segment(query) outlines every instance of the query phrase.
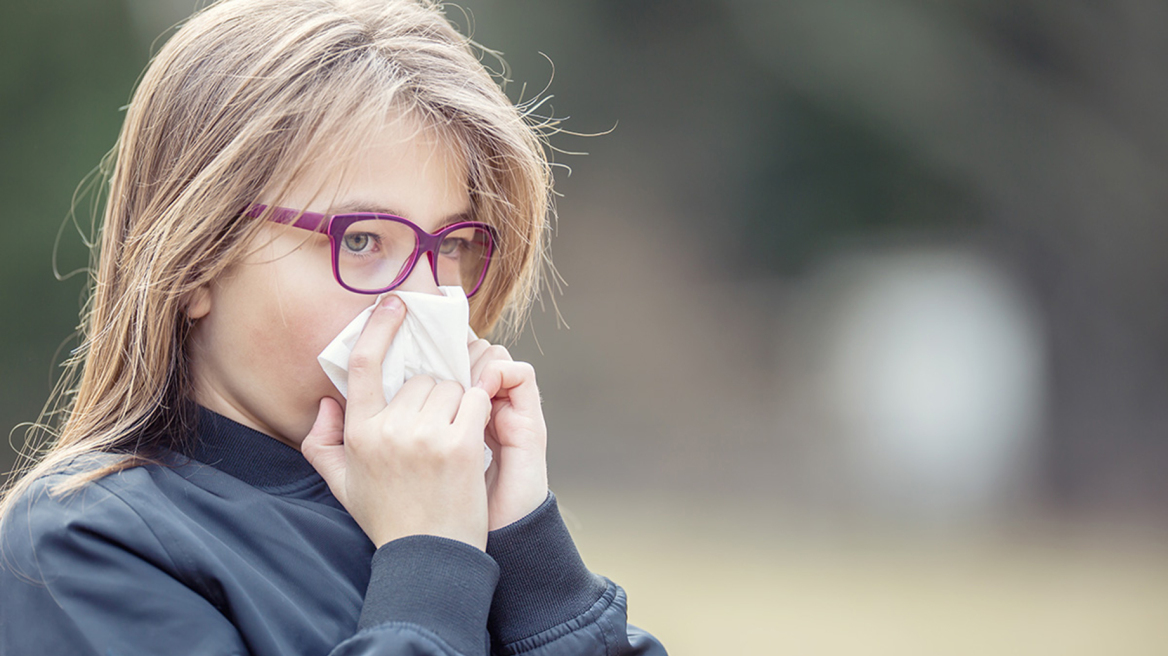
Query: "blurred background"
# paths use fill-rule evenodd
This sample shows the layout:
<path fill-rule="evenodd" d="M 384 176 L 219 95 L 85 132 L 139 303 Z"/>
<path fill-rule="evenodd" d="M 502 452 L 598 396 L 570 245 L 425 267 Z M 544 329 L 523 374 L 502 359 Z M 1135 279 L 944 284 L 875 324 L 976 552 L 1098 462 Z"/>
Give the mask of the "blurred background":
<path fill-rule="evenodd" d="M 549 424 L 551 478 L 587 562 L 629 589 L 631 620 L 661 636 L 673 654 L 749 653 L 878 654 L 1168 654 L 1168 264 L 1168 4 L 1151 0 L 794 0 L 465 0 L 449 15 L 509 61 L 512 99 L 553 94 L 547 108 L 583 137 L 557 136 L 558 222 L 552 251 L 566 285 L 553 312 L 549 296 L 512 350 L 537 368 Z M 3 472 L 46 400 L 77 319 L 86 276 L 55 280 L 53 260 L 61 274 L 86 266 L 86 248 L 68 218 L 75 191 L 114 141 L 135 80 L 169 27 L 197 8 L 196 0 L 7 0 L 0 10 L 0 193 L 8 236 L 0 246 L 0 424 L 11 438 L 0 454 Z M 92 208 L 82 203 L 76 219 L 88 227 Z"/>

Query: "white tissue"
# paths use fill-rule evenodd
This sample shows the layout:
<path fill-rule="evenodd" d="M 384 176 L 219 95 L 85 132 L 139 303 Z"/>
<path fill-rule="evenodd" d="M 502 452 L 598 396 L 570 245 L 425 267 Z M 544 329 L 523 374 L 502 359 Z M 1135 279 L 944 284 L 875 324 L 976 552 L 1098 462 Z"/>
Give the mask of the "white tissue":
<path fill-rule="evenodd" d="M 418 292 L 391 292 L 400 298 L 407 308 L 404 320 L 389 348 L 382 364 L 383 392 L 387 403 L 411 377 L 424 374 L 439 380 L 455 381 L 467 388 L 471 387 L 468 342 L 477 338 L 469 326 L 469 305 L 463 289 L 458 286 L 439 286 L 441 295 Z M 351 352 L 372 312 L 382 299 L 383 294 L 345 327 L 325 348 L 318 357 L 318 362 L 332 383 L 347 398 L 348 365 Z M 484 470 L 490 465 L 492 453 L 484 443 Z"/>

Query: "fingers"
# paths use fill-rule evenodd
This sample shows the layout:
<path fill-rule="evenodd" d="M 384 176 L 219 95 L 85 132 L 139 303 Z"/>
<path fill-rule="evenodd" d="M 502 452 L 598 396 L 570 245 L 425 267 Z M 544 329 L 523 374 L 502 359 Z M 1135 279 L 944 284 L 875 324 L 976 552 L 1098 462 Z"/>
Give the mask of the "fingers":
<path fill-rule="evenodd" d="M 344 414 L 339 404 L 331 398 L 326 397 L 321 400 L 316 420 L 310 431 L 301 444 L 301 450 L 304 457 L 317 471 L 342 503 L 343 483 L 346 466 L 346 457 L 343 444 Z"/>
<path fill-rule="evenodd" d="M 420 413 L 422 417 L 432 421 L 443 422 L 448 424 L 453 423 L 456 415 L 460 409 L 462 400 L 464 396 L 464 389 L 461 384 L 451 381 L 443 381 L 434 385 L 423 406 Z"/>
<path fill-rule="evenodd" d="M 350 355 L 349 368 L 347 412 L 358 420 L 369 418 L 381 411 L 386 405 L 383 391 L 381 366 L 387 351 L 404 319 L 406 310 L 403 302 L 397 296 L 389 295 L 373 311 Z"/>
<path fill-rule="evenodd" d="M 393 412 L 403 412 L 408 411 L 416 413 L 422 409 L 431 393 L 438 383 L 432 377 L 425 375 L 418 375 L 407 380 L 389 402 L 389 406 Z"/>
<path fill-rule="evenodd" d="M 476 339 L 468 342 L 468 349 L 471 363 L 475 363 L 481 356 L 491 345 L 486 339 Z"/>
<path fill-rule="evenodd" d="M 482 431 L 490 419 L 492 411 L 492 401 L 485 391 L 480 388 L 472 387 L 463 394 L 453 422 L 455 426 L 468 432 L 476 429 Z"/>
<path fill-rule="evenodd" d="M 468 345 L 471 364 L 471 380 L 477 382 L 480 378 L 483 370 L 488 363 L 495 361 L 512 361 L 512 357 L 505 347 L 491 344 L 485 340 L 478 339 Z"/>
<path fill-rule="evenodd" d="M 484 548 L 490 523 L 486 483 L 482 467 L 483 438 L 495 407 L 489 394 L 482 388 L 465 389 L 458 382 L 438 382 L 428 376 L 416 376 L 407 381 L 387 404 L 383 397 L 380 365 L 405 316 L 397 298 L 374 309 L 351 355 L 348 404 L 345 413 L 333 399 L 323 400 L 316 423 L 301 445 L 305 456 L 329 485 L 334 494 L 377 546 L 406 535 L 438 535 Z M 485 341 L 473 348 L 483 363 L 507 355 L 504 349 L 493 350 Z M 492 476 L 498 477 L 497 465 Z"/>
<path fill-rule="evenodd" d="M 389 402 L 389 410 L 394 413 L 416 413 L 435 420 L 442 420 L 450 424 L 458 410 L 464 391 L 462 385 L 453 381 L 437 381 L 428 375 L 417 375 L 407 381 Z"/>
<path fill-rule="evenodd" d="M 536 384 L 534 368 L 526 362 L 500 361 L 495 360 L 484 365 L 476 385 L 493 398 L 505 394 L 515 409 L 523 414 L 540 410 L 540 402 L 538 388 Z"/>
<path fill-rule="evenodd" d="M 345 444 L 348 450 L 349 511 L 377 546 L 406 535 L 428 534 L 459 540 L 483 549 L 489 524 L 485 482 L 482 473 L 482 449 L 484 428 L 490 415 L 492 402 L 482 389 L 463 390 L 462 384 L 448 381 L 438 382 L 427 376 L 416 376 L 406 383 L 377 418 L 349 430 Z"/>

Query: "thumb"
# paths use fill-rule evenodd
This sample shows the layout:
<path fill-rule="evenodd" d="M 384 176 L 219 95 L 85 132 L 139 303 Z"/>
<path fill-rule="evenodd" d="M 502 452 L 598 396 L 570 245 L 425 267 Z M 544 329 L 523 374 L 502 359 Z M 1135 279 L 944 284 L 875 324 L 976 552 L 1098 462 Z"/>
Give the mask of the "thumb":
<path fill-rule="evenodd" d="M 326 396 L 321 400 L 317 417 L 310 431 L 301 444 L 301 451 L 306 460 L 310 463 L 327 483 L 335 496 L 341 501 L 339 494 L 344 490 L 343 480 L 347 465 L 343 442 L 344 430 L 344 414 L 337 401 Z"/>

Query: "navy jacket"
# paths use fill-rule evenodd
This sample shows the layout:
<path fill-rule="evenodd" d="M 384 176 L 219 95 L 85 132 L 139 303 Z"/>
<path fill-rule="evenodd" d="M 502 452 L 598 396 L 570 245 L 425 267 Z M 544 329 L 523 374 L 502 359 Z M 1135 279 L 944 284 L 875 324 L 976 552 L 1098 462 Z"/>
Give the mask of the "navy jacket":
<path fill-rule="evenodd" d="M 464 543 L 432 536 L 410 536 L 375 548 L 298 451 L 205 409 L 201 412 L 195 451 L 185 455 L 171 454 L 166 465 L 139 466 L 100 479 L 65 497 L 46 494 L 56 476 L 39 479 L 0 526 L 0 655 L 214 654 L 367 656 L 521 654 L 536 656 L 666 654 L 654 637 L 626 625 L 626 597 L 621 587 L 586 570 L 551 497 L 528 517 L 490 534 L 486 553 Z"/>

